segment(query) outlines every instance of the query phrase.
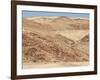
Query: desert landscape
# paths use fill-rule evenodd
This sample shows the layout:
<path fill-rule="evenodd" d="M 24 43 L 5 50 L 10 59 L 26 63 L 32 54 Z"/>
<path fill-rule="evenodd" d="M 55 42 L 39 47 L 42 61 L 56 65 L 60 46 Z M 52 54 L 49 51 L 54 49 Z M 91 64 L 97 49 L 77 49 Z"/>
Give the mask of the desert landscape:
<path fill-rule="evenodd" d="M 80 66 L 84 66 L 89 65 L 89 20 L 87 19 L 77 18 L 73 19 L 69 17 L 65 16 L 32 16 L 34 17 L 23 18 L 22 25 L 23 23 L 22 39 L 23 57 L 23 62 L 22 64 L 24 69 L 31 68 L 40 68 L 61 67 Z"/>

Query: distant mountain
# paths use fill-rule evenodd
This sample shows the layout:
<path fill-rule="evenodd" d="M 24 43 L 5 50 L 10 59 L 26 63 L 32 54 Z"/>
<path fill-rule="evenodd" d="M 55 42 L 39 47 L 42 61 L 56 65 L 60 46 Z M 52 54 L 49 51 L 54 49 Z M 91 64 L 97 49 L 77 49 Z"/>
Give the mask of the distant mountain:
<path fill-rule="evenodd" d="M 35 27 L 38 28 L 38 27 L 45 30 L 45 29 L 52 30 L 59 30 L 74 29 L 89 29 L 89 21 L 85 19 L 72 19 L 68 17 L 63 16 L 59 16 L 51 17 L 46 16 L 44 17 L 32 17 L 23 19 L 23 24 L 24 22 L 23 26 L 27 26 L 35 28 Z"/>
<path fill-rule="evenodd" d="M 73 20 L 71 18 L 63 16 L 58 16 L 60 17 L 56 17 L 53 21 L 60 21 L 58 20 L 62 21 Z"/>

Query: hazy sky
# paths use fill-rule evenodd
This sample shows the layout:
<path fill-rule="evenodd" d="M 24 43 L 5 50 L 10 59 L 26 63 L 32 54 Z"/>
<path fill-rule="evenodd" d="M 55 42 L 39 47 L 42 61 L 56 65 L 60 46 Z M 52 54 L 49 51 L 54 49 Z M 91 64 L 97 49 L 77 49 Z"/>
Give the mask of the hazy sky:
<path fill-rule="evenodd" d="M 63 12 L 53 12 L 39 11 L 22 11 L 23 17 L 23 18 L 35 16 L 64 16 L 74 18 L 85 18 L 89 19 L 89 13 L 77 13 Z"/>

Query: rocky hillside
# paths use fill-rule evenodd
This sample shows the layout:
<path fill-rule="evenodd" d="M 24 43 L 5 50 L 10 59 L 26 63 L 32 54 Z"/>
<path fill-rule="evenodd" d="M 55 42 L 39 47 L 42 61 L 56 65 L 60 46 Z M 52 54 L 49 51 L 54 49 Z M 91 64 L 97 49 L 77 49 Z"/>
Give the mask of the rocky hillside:
<path fill-rule="evenodd" d="M 59 33 L 55 34 L 55 31 L 71 30 L 76 29 L 80 30 L 83 29 L 88 29 L 88 20 L 74 20 L 69 18 L 61 17 L 50 18 L 50 20 L 45 19 L 44 17 L 42 20 L 40 16 L 39 19 L 35 17 L 36 18 L 24 19 L 23 20 L 23 62 L 35 62 L 33 63 L 40 62 L 58 62 L 62 61 L 67 62 L 81 62 L 88 61 L 88 37 L 87 35 L 78 41 L 76 43 L 75 41 L 60 34 Z M 40 18 L 41 20 L 39 23 Z M 81 22 L 80 23 L 80 24 L 77 23 Z M 85 48 L 87 49 L 82 49 Z M 79 26 L 80 25 L 82 26 Z M 81 37 L 81 34 L 80 35 Z"/>

